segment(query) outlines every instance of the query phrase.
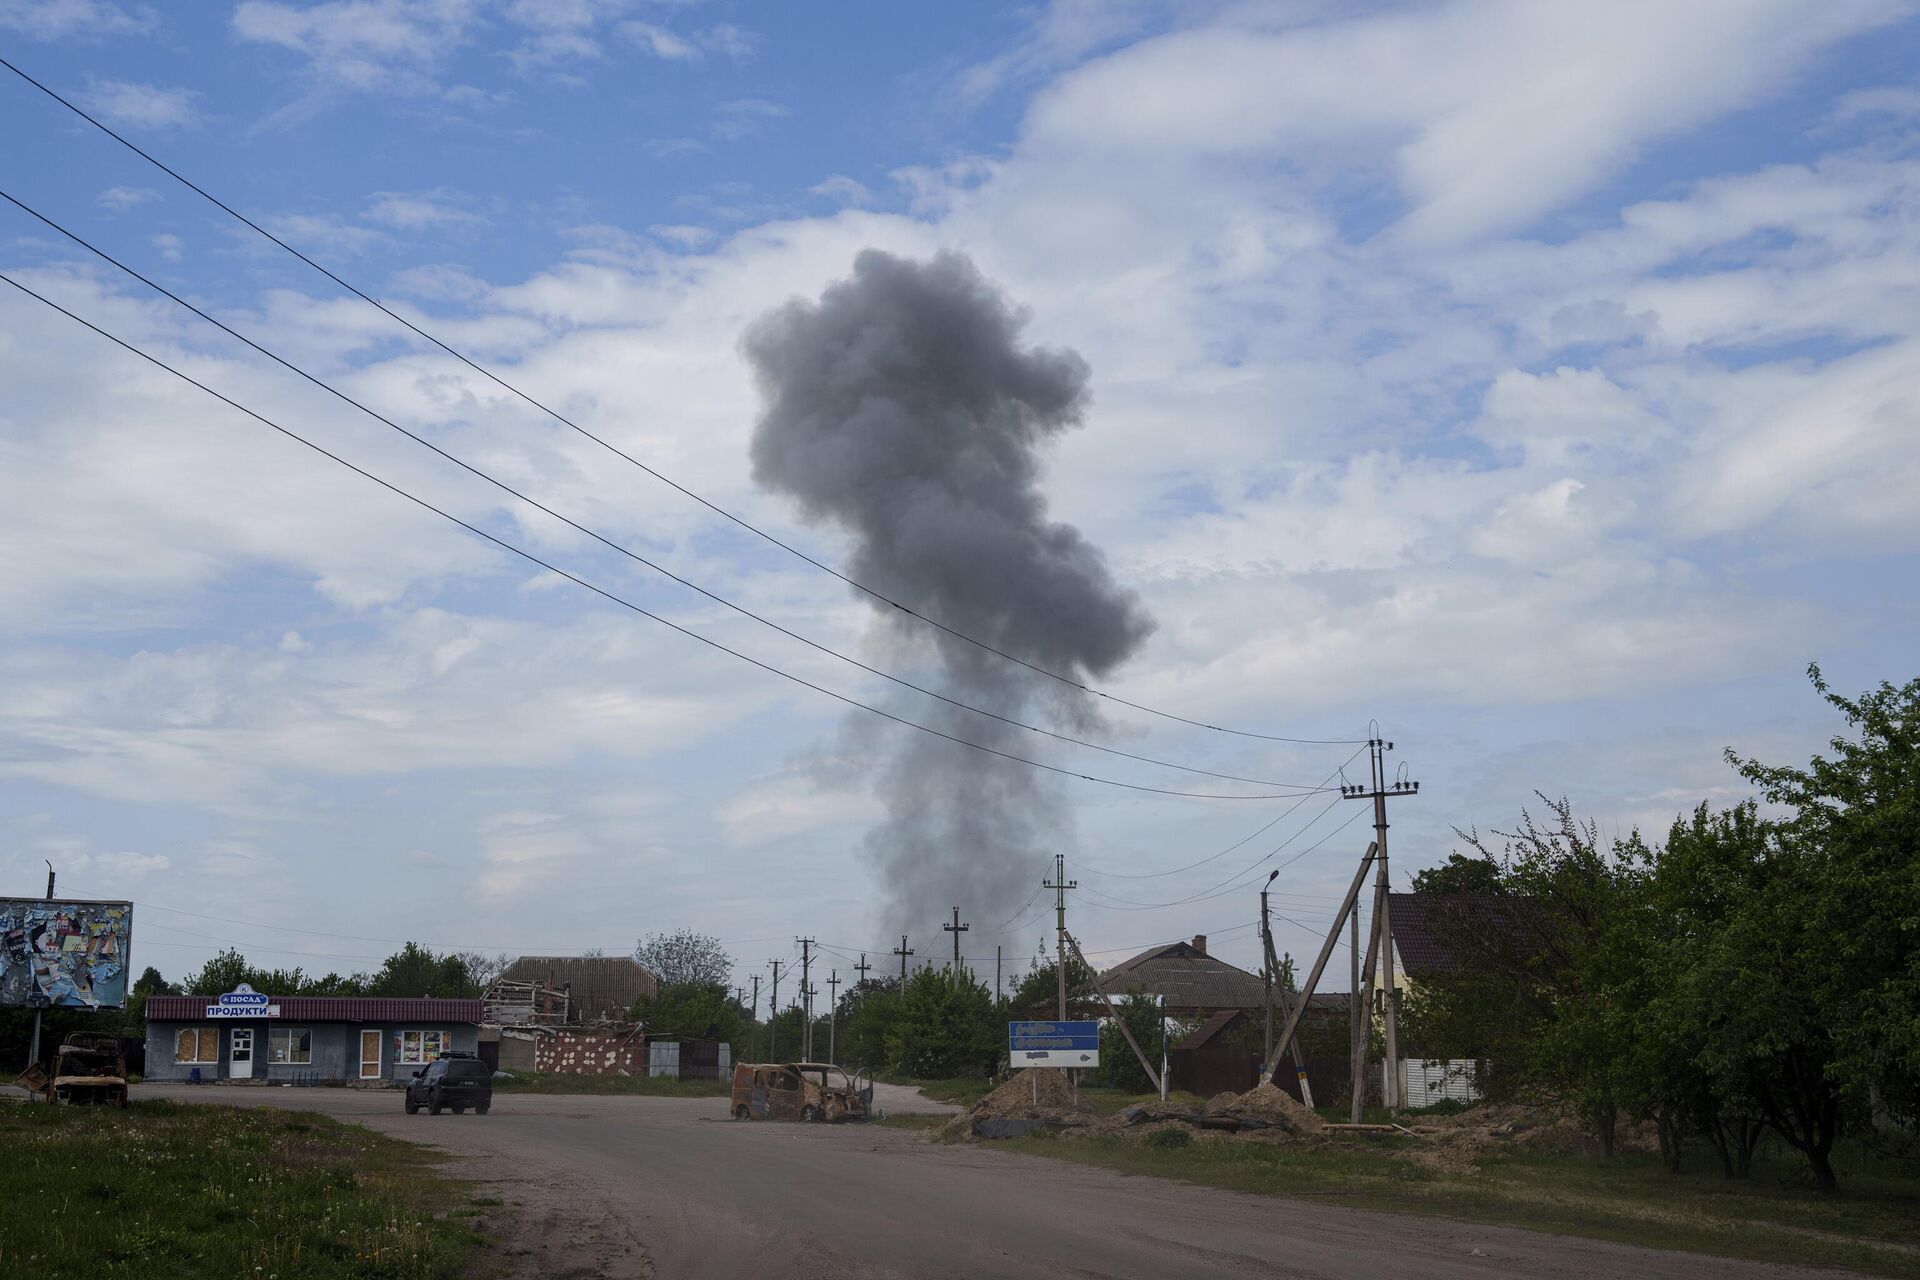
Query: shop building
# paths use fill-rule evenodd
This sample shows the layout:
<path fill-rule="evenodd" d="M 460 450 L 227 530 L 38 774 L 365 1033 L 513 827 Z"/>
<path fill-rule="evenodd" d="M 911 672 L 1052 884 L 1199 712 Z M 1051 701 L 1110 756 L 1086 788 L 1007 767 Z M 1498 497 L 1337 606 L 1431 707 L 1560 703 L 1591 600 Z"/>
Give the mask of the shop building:
<path fill-rule="evenodd" d="M 276 996 L 242 987 L 220 996 L 151 996 L 146 1003 L 146 1079 L 150 1081 L 247 1081 L 265 1083 L 380 1084 L 403 1079 L 445 1052 L 476 1053 L 484 1007 L 480 999 Z"/>

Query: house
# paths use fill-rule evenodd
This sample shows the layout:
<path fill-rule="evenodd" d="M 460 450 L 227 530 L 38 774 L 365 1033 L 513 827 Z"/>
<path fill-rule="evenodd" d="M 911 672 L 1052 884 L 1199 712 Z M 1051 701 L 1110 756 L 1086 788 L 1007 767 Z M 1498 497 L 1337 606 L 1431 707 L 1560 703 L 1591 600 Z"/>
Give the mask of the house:
<path fill-rule="evenodd" d="M 1102 972 L 1097 979 L 1100 989 L 1117 1000 L 1137 990 L 1163 999 L 1167 1017 L 1202 1018 L 1221 1010 L 1260 1010 L 1265 1003 L 1265 990 L 1262 978 L 1208 954 L 1206 935 L 1197 935 L 1190 941 L 1151 948 Z"/>
<path fill-rule="evenodd" d="M 483 1005 L 478 999 L 283 996 L 256 992 L 244 985 L 222 996 L 152 995 L 146 1002 L 145 1079 L 152 1081 L 222 1080 L 267 1083 L 383 1083 L 407 1076 L 445 1052 L 477 1052 Z"/>
<path fill-rule="evenodd" d="M 565 1021 L 570 1024 L 626 1021 L 636 1000 L 657 996 L 658 978 L 630 957 L 582 956 L 522 956 L 502 974 L 488 994 L 503 993 L 515 988 L 563 992 L 566 998 Z"/>

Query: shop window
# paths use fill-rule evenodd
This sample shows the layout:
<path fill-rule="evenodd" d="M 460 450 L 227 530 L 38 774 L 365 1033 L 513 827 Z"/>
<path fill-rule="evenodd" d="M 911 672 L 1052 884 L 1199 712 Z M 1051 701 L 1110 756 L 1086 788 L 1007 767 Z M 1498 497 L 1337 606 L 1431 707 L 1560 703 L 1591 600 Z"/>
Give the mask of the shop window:
<path fill-rule="evenodd" d="M 177 1035 L 174 1059 L 177 1064 L 204 1064 L 217 1062 L 219 1053 L 219 1030 L 215 1027 L 188 1027 L 180 1030 Z"/>
<path fill-rule="evenodd" d="M 452 1049 L 452 1033 L 441 1030 L 411 1030 L 400 1033 L 400 1047 L 399 1062 L 408 1065 L 419 1065 L 431 1062 Z"/>
<path fill-rule="evenodd" d="M 312 1034 L 310 1029 L 275 1027 L 269 1033 L 270 1064 L 306 1065 L 312 1062 Z"/>

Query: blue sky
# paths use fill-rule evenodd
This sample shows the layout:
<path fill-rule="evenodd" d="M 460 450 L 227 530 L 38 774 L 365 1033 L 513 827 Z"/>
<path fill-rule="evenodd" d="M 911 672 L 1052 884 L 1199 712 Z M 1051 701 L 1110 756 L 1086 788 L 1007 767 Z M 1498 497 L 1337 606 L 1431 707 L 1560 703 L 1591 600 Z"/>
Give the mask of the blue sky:
<path fill-rule="evenodd" d="M 1088 359 L 1095 407 L 1049 458 L 1053 514 L 1082 528 L 1161 624 L 1113 686 L 1139 702 L 1283 733 L 1347 738 L 1378 718 L 1424 788 L 1395 814 L 1401 871 L 1444 859 L 1456 827 L 1505 827 L 1540 789 L 1619 831 L 1743 795 L 1719 751 L 1802 757 L 1836 730 L 1802 674 L 1818 658 L 1842 690 L 1914 675 L 1916 327 L 1916 16 L 1894 2 L 1578 6 L 1479 0 L 1349 10 L 1312 4 L 949 6 L 355 0 L 154 6 L 90 0 L 0 0 L 0 52 L 318 259 L 676 479 L 831 559 L 843 548 L 749 479 L 745 444 L 759 406 L 736 343 L 754 316 L 846 276 L 859 249 L 966 252 L 1030 314 L 1029 336 Z M 853 954 L 912 928 L 938 950 L 938 923 L 888 920 L 861 841 L 879 814 L 867 781 L 897 742 L 847 728 L 843 708 L 750 673 L 435 524 L 16 297 L 0 297 L 0 831 L 0 885 L 30 893 L 51 857 L 72 890 L 142 901 L 140 959 L 177 975 L 229 941 L 266 963 L 368 968 L 395 938 L 514 952 L 626 947 L 638 933 L 689 925 L 733 941 L 744 972 L 806 932 Z M 0 186 L 410 427 L 684 573 L 850 651 L 890 654 L 837 583 L 737 532 L 453 364 L 7 76 Z M 580 543 L 267 364 L 10 210 L 0 221 L 0 268 L 396 481 L 691 626 L 863 697 L 873 686 Z M 1185 874 L 1131 880 L 1210 856 L 1279 814 L 1277 806 L 1164 800 L 1060 784 L 1084 942 L 1105 952 L 1202 931 L 1251 966 L 1254 888 L 1281 858 L 1297 954 L 1364 843 L 1341 805 L 1310 803 L 1240 851 Z M 1112 717 L 1113 743 L 1216 770 L 1315 780 L 1345 756 Z M 970 942 L 1031 955 L 1040 922 L 983 887 Z"/>

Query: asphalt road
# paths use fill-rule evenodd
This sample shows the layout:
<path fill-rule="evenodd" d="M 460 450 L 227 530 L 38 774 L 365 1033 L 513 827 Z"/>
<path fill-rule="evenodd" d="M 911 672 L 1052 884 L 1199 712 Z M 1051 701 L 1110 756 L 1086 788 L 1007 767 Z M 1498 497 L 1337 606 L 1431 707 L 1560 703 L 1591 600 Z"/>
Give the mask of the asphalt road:
<path fill-rule="evenodd" d="M 981 1147 L 935 1147 L 908 1131 L 872 1127 L 745 1123 L 727 1120 L 724 1100 L 498 1094 L 490 1116 L 405 1116 L 399 1094 L 323 1089 L 138 1086 L 136 1096 L 320 1111 L 442 1148 L 453 1156 L 448 1172 L 488 1185 L 475 1194 L 505 1201 L 504 1216 L 494 1222 L 520 1275 L 575 1278 L 910 1277 L 1112 1277 L 1130 1280 L 1220 1276 L 1332 1280 L 1394 1276 L 1455 1279 L 1634 1276 L 1638 1280 L 1771 1280 L 1836 1273 L 1708 1259 L 1614 1244 L 1344 1208 L 1311 1200 L 1257 1197 L 1126 1175 Z"/>

